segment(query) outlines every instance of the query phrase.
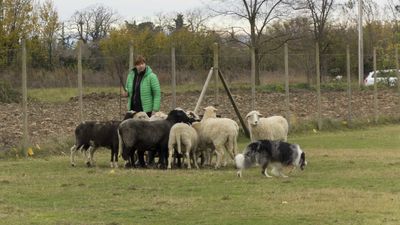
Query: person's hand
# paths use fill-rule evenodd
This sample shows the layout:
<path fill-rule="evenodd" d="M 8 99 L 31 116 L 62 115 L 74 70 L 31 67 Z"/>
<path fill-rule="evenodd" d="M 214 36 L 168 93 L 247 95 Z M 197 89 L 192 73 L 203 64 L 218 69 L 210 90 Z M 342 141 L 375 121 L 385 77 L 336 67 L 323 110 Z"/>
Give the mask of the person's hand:
<path fill-rule="evenodd" d="M 128 97 L 128 93 L 125 91 L 124 92 L 123 91 L 121 95 L 123 96 L 121 97 Z"/>

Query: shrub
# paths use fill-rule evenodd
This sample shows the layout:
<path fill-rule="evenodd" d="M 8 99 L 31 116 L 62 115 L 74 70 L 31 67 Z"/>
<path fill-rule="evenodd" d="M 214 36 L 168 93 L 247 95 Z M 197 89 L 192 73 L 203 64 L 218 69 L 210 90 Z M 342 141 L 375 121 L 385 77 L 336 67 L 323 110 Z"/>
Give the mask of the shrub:
<path fill-rule="evenodd" d="M 16 103 L 20 102 L 21 98 L 21 96 L 20 92 L 17 91 L 11 87 L 10 83 L 3 80 L 0 80 L 0 102 L 5 103 L 9 103 L 16 102 Z"/>

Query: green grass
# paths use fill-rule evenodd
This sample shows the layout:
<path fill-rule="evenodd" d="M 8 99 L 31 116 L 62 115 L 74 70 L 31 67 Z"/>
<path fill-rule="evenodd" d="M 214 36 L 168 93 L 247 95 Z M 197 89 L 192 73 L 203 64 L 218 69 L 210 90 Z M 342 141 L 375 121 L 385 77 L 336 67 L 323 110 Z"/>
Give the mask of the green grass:
<path fill-rule="evenodd" d="M 37 88 L 35 89 L 28 89 L 28 96 L 33 99 L 43 102 L 49 102 L 53 103 L 60 102 L 67 102 L 72 97 L 78 96 L 78 89 L 76 88 Z M 85 87 L 84 90 L 84 94 L 95 92 L 115 93 L 119 93 L 119 88 L 117 87 Z"/>
<path fill-rule="evenodd" d="M 243 178 L 237 178 L 232 165 L 220 170 L 207 169 L 195 170 L 174 170 L 170 171 L 112 169 L 108 167 L 109 151 L 101 149 L 96 154 L 97 166 L 93 168 L 85 168 L 82 158 L 77 157 L 77 168 L 70 167 L 68 155 L 49 156 L 27 159 L 4 159 L 0 161 L 0 220 L 2 224 L 361 224 L 400 224 L 400 126 L 391 125 L 353 131 L 331 132 L 320 132 L 291 136 L 289 141 L 299 143 L 306 153 L 308 165 L 304 171 L 291 173 L 287 179 L 262 177 L 259 168 L 253 168 L 243 172 Z M 241 150 L 247 143 L 247 139 L 241 138 L 239 144 Z"/>

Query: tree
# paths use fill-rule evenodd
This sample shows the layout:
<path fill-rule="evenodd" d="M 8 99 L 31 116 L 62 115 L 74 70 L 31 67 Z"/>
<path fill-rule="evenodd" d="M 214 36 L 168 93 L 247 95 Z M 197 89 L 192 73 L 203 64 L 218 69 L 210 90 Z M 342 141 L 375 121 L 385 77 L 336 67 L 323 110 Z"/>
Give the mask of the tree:
<path fill-rule="evenodd" d="M 334 0 L 306 0 L 299 3 L 300 7 L 298 7 L 305 9 L 306 13 L 309 14 L 312 20 L 312 27 L 313 27 L 312 31 L 314 39 L 314 42 L 318 43 L 320 51 L 320 58 L 322 54 L 327 52 L 329 45 L 329 41 L 327 37 L 328 27 L 328 20 L 334 4 Z M 327 74 L 328 67 L 326 62 L 329 60 L 326 56 L 322 61 L 322 68 L 323 68 L 321 76 Z"/>
<path fill-rule="evenodd" d="M 72 25 L 73 29 L 77 31 L 77 37 L 85 43 L 89 41 L 96 42 L 107 36 L 108 33 L 112 25 L 118 21 L 116 13 L 110 8 L 104 6 L 98 5 L 94 5 L 82 11 L 76 11 L 72 17 L 73 24 Z"/>
<path fill-rule="evenodd" d="M 256 85 L 260 85 L 259 68 L 263 56 L 269 51 L 277 48 L 277 46 L 268 46 L 269 42 L 278 37 L 272 37 L 267 35 L 266 31 L 272 21 L 274 21 L 288 14 L 287 8 L 287 1 L 281 0 L 244 0 L 240 1 L 234 0 L 219 0 L 224 3 L 218 8 L 211 8 L 219 16 L 229 16 L 248 22 L 248 28 L 240 27 L 232 28 L 231 35 L 232 40 L 243 44 L 254 50 L 256 60 L 255 64 L 256 76 Z M 244 40 L 239 38 L 234 34 L 238 32 L 248 35 L 248 40 Z M 283 43 L 279 44 L 283 46 Z"/>
<path fill-rule="evenodd" d="M 186 18 L 187 24 L 187 28 L 192 32 L 202 32 L 206 31 L 206 27 L 205 23 L 210 17 L 210 15 L 207 15 L 203 10 L 199 9 L 192 9 L 194 10 L 189 10 L 186 12 L 185 13 L 184 17 Z"/>
<path fill-rule="evenodd" d="M 18 48 L 20 40 L 27 38 L 34 28 L 36 19 L 33 10 L 33 0 L 3 0 L 2 3 L 3 14 L 2 25 L 2 29 L 0 39 L 0 48 L 5 48 L 0 50 L 3 54 L 0 54 L 1 62 L 7 65 L 11 65 L 15 59 L 16 53 L 16 49 Z"/>
<path fill-rule="evenodd" d="M 47 0 L 40 6 L 39 11 L 39 18 L 40 18 L 39 22 L 40 26 L 39 28 L 41 36 L 41 37 L 46 45 L 46 46 L 48 54 L 47 60 L 48 58 L 48 65 L 51 69 L 53 66 L 53 54 L 54 46 L 53 46 L 56 40 L 56 32 L 60 29 L 60 25 L 58 17 L 58 13 L 54 7 L 53 3 L 51 0 Z"/>

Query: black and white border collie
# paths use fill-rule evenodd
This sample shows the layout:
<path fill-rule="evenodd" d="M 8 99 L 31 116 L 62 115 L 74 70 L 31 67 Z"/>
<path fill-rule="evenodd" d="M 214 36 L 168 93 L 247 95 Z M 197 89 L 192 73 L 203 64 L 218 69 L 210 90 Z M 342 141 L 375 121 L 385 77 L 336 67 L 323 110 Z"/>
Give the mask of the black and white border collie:
<path fill-rule="evenodd" d="M 302 171 L 308 163 L 305 159 L 305 153 L 301 150 L 299 145 L 280 141 L 259 140 L 253 142 L 248 145 L 242 154 L 236 155 L 235 159 L 235 163 L 238 170 L 237 174 L 240 178 L 242 175 L 242 170 L 250 167 L 255 164 L 262 166 L 262 170 L 261 173 L 267 177 L 271 177 L 267 172 L 267 167 L 270 166 L 272 167 L 271 173 L 276 176 L 288 177 L 282 173 L 282 167 L 288 167 L 293 166 L 295 170 L 295 168 L 300 168 Z"/>

